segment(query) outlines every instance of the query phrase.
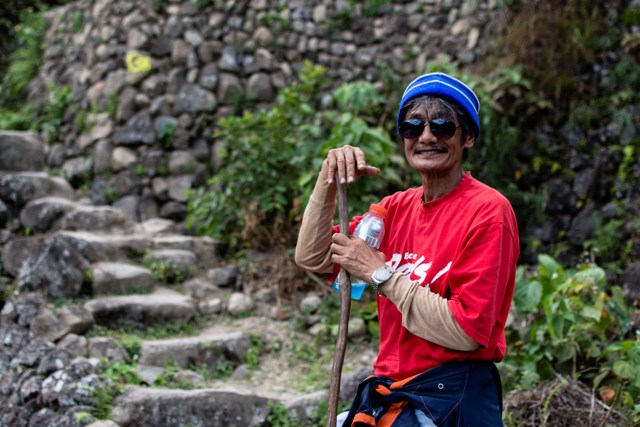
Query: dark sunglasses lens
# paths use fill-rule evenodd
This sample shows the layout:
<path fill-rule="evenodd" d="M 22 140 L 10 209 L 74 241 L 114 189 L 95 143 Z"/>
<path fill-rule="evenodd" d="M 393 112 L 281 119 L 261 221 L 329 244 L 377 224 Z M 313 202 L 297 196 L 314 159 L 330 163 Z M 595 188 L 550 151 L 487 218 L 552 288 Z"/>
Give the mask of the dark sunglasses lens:
<path fill-rule="evenodd" d="M 429 122 L 430 129 L 433 135 L 439 138 L 445 139 L 449 139 L 455 135 L 457 127 L 454 122 L 444 119 L 436 119 Z"/>
<path fill-rule="evenodd" d="M 425 127 L 425 123 L 417 119 L 409 119 L 401 123 L 400 128 L 400 134 L 403 139 L 414 139 L 419 137 L 423 132 Z"/>

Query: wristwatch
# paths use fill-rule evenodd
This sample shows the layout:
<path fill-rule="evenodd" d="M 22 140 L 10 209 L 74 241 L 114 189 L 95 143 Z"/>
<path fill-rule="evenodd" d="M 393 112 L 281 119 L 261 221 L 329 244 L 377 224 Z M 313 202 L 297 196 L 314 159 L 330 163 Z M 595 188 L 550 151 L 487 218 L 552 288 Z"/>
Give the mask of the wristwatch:
<path fill-rule="evenodd" d="M 379 294 L 379 287 L 391 278 L 391 277 L 394 272 L 389 266 L 385 266 L 376 269 L 372 274 L 371 279 L 371 284 L 374 291 Z"/>

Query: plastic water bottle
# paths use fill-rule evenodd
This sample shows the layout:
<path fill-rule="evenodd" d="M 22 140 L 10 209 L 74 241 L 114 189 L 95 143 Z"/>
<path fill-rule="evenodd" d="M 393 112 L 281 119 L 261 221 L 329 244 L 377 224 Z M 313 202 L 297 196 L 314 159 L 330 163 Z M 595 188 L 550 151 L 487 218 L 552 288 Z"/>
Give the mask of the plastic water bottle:
<path fill-rule="evenodd" d="M 377 250 L 380 246 L 384 235 L 384 221 L 387 209 L 379 205 L 372 204 L 367 212 L 356 227 L 353 235 L 362 239 L 371 247 Z M 352 284 L 351 295 L 352 299 L 359 300 L 362 296 L 366 285 L 366 281 L 351 276 L 351 286 Z M 339 283 L 339 276 L 332 285 L 332 289 L 337 292 L 340 292 Z"/>

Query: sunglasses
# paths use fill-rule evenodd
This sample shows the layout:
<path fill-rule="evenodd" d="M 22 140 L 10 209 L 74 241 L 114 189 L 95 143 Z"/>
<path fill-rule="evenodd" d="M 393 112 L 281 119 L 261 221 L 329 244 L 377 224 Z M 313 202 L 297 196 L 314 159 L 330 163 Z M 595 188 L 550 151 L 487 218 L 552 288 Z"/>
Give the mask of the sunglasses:
<path fill-rule="evenodd" d="M 461 125 L 456 125 L 453 121 L 445 119 L 438 119 L 430 120 L 427 122 L 417 119 L 410 119 L 403 121 L 400 125 L 399 133 L 402 139 L 416 139 L 422 134 L 426 126 L 429 126 L 431 133 L 439 139 L 447 140 L 451 138 L 455 135 L 457 129 Z"/>

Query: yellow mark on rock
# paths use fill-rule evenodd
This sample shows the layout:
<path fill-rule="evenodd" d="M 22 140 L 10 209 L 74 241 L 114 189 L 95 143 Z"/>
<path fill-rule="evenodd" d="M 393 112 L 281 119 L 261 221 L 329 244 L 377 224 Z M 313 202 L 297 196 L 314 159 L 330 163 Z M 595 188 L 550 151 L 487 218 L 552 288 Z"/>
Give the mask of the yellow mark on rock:
<path fill-rule="evenodd" d="M 135 51 L 131 51 L 127 53 L 127 54 L 125 59 L 128 71 L 135 74 L 142 73 L 147 73 L 151 70 L 152 66 L 152 62 L 151 57 L 147 56 Z"/>

